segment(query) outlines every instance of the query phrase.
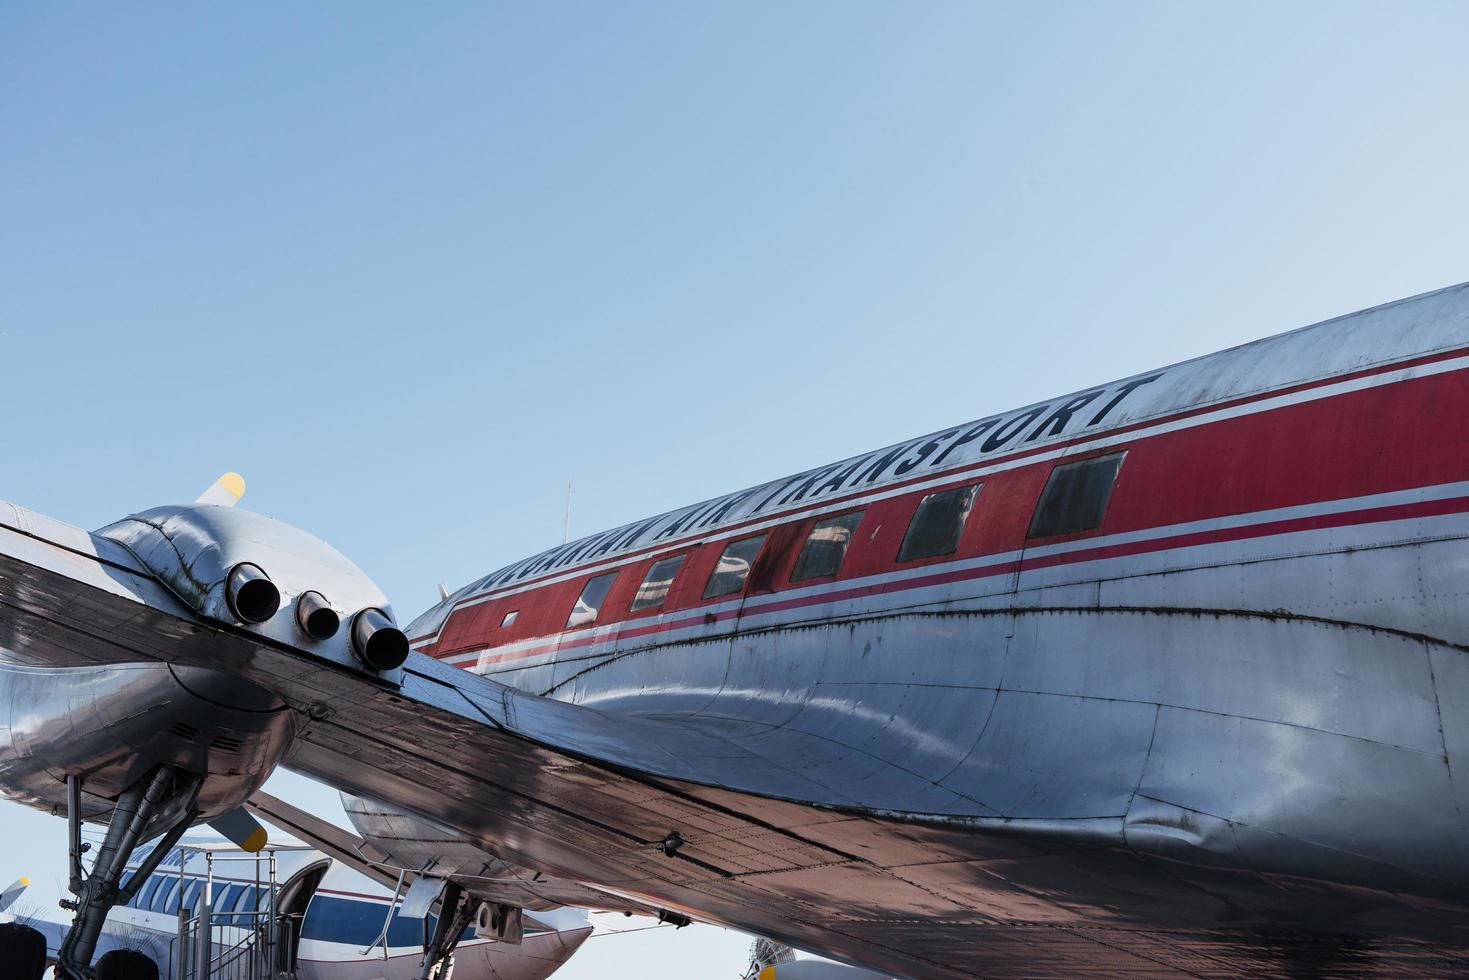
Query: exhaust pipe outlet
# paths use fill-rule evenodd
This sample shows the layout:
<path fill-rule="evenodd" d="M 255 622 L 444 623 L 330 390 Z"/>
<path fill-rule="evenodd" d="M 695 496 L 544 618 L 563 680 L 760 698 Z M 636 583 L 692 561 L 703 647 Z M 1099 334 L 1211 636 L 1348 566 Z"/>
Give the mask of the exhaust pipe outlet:
<path fill-rule="evenodd" d="M 308 591 L 298 597 L 296 607 L 296 618 L 297 624 L 302 633 L 313 641 L 324 641 L 335 635 L 340 625 L 340 619 L 337 613 L 330 607 L 322 594 L 315 591 Z"/>
<path fill-rule="evenodd" d="M 368 667 L 377 671 L 393 670 L 401 666 L 408 657 L 409 645 L 406 635 L 397 628 L 380 609 L 368 608 L 357 613 L 352 622 L 351 635 L 353 649 L 359 659 Z"/>
<path fill-rule="evenodd" d="M 265 622 L 273 617 L 280 607 L 281 598 L 279 590 L 261 568 L 249 562 L 242 562 L 235 565 L 228 574 L 225 591 L 228 604 L 235 617 L 244 623 L 257 624 Z"/>

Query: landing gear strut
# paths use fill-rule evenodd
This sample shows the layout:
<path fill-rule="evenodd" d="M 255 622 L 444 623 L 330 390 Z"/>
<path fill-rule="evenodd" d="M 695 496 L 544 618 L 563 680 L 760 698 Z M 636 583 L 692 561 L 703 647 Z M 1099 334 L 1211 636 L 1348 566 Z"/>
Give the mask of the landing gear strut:
<path fill-rule="evenodd" d="M 427 928 L 421 980 L 450 980 L 453 966 L 452 955 L 461 937 L 473 920 L 479 903 L 465 894 L 459 884 L 449 881 L 444 888 L 440 914 L 435 925 L 432 938 L 427 938 Z"/>
<path fill-rule="evenodd" d="M 93 973 L 90 964 L 106 918 L 114 905 L 126 903 L 200 814 L 194 807 L 202 781 L 197 777 L 161 767 L 120 795 L 90 874 L 83 873 L 82 856 L 91 847 L 81 842 L 81 779 L 75 775 L 67 778 L 70 867 L 69 889 L 77 900 L 61 902 L 63 907 L 75 911 L 73 922 L 58 952 L 57 976 L 66 980 L 91 980 Z M 121 878 L 139 843 L 162 832 L 163 838 L 123 885 Z"/>

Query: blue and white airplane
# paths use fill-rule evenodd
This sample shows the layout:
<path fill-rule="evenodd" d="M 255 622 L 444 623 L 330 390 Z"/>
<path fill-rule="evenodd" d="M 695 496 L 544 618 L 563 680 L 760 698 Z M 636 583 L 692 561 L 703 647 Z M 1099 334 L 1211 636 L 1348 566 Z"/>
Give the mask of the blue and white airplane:
<path fill-rule="evenodd" d="M 272 957 L 278 970 L 302 980 L 413 980 L 421 975 L 425 938 L 438 924 L 432 913 L 416 918 L 406 914 L 407 897 L 343 861 L 300 843 L 271 844 L 268 852 L 250 853 L 228 843 L 193 839 L 169 849 L 128 900 L 110 911 L 96 950 L 101 957 L 141 954 L 157 966 L 160 980 L 173 980 L 179 973 L 180 909 L 197 911 L 211 893 L 215 966 L 227 959 L 229 950 L 246 948 L 274 912 L 280 949 Z M 545 980 L 567 961 L 594 932 L 586 911 L 561 907 L 526 918 L 516 944 L 482 936 L 473 923 L 462 931 L 451 961 L 455 980 Z M 48 960 L 55 962 L 68 925 L 27 916 L 23 923 L 45 935 Z M 3 894 L 10 905 L 24 889 L 23 878 Z M 151 849 L 144 847 L 135 855 L 132 870 L 149 859 Z M 270 856 L 276 861 L 274 907 L 271 901 Z"/>

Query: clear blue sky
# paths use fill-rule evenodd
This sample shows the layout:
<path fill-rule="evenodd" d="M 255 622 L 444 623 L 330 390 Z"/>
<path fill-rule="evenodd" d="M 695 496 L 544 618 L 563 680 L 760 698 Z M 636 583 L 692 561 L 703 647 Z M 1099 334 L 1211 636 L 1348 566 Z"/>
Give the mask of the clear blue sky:
<path fill-rule="evenodd" d="M 453 586 L 560 540 L 565 481 L 575 483 L 573 533 L 585 533 L 1026 402 L 1469 277 L 1469 7 L 1461 3 L 905 4 L 902 3 L 219 4 L 160 7 L 16 3 L 0 6 L 0 496 L 90 528 L 151 505 L 189 499 L 226 468 L 248 477 L 247 505 L 321 534 L 373 574 L 407 618 L 428 606 L 441 579 Z M 736 939 L 651 933 L 639 948 L 641 976 L 734 976 Z M 0 805 L 0 874 L 62 869 L 60 822 Z M 563 977 L 619 976 L 589 955 Z"/>

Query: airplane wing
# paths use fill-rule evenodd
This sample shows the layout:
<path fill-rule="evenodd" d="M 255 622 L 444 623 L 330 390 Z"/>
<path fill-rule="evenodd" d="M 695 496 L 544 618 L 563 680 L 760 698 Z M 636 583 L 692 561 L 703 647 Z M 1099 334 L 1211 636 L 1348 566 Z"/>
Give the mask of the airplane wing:
<path fill-rule="evenodd" d="M 1238 972 L 1257 960 L 1229 960 L 1234 945 L 1210 941 L 1222 914 L 1262 920 L 1280 903 L 1308 912 L 1321 898 L 1309 883 L 1259 880 L 1243 890 L 1237 872 L 1168 862 L 1169 815 L 1157 811 L 1160 858 L 1124 848 L 1122 817 L 1063 821 L 1001 817 L 843 739 L 842 733 L 756 728 L 732 720 L 632 717 L 526 694 L 416 653 L 399 670 L 376 673 L 280 635 L 214 620 L 181 600 L 178 582 L 166 583 L 128 549 L 111 541 L 0 503 L 0 649 L 20 665 L 65 667 L 154 663 L 226 673 L 274 692 L 298 717 L 294 746 L 283 764 L 346 791 L 431 819 L 500 856 L 614 898 L 719 922 L 899 974 L 944 977 L 1003 974 Z M 1461 929 L 1453 909 L 1424 902 L 1390 934 L 1419 929 L 1434 942 Z M 1302 957 L 1317 955 L 1311 940 L 1293 936 L 1268 941 L 1296 943 Z"/>
<path fill-rule="evenodd" d="M 257 791 L 247 803 L 245 807 L 258 817 L 387 888 L 392 889 L 399 885 L 399 869 L 391 867 L 386 857 L 357 835 L 262 791 Z M 416 873 L 408 871 L 403 884 L 409 883 Z"/>
<path fill-rule="evenodd" d="M 22 665 L 71 667 L 149 662 L 222 670 L 275 692 L 297 712 L 302 726 L 286 766 L 349 792 L 429 817 L 511 860 L 608 895 L 604 903 L 656 907 L 832 949 L 826 911 L 812 908 L 803 919 L 781 913 L 785 877 L 814 871 L 826 876 L 850 876 L 861 892 L 872 895 L 873 909 L 849 908 L 844 914 L 889 916 L 890 897 L 877 898 L 887 884 L 913 892 L 866 858 L 822 843 L 822 832 L 788 825 L 812 821 L 811 811 L 732 792 L 781 767 L 724 736 L 656 720 L 613 717 L 590 709 L 537 698 L 413 653 L 396 684 L 257 632 L 210 620 L 189 607 L 136 556 L 117 542 L 0 502 L 0 648 Z M 910 952 L 894 958 L 880 937 L 854 923 L 849 956 L 867 962 L 912 962 Z M 817 793 L 820 785 L 791 773 L 788 791 Z M 865 818 L 832 811 L 817 826 Z"/>
<path fill-rule="evenodd" d="M 373 843 L 263 791 L 257 791 L 245 805 L 251 812 L 389 889 L 397 888 L 401 873 L 405 887 L 421 876 L 419 871 L 398 866 L 389 855 L 378 850 Z M 659 910 L 646 904 L 614 896 L 568 881 L 551 878 L 521 869 L 502 870 L 495 876 L 449 874 L 428 876 L 454 881 L 471 894 L 488 901 L 542 911 L 565 906 L 652 916 Z M 527 925 L 537 925 L 539 921 L 527 914 Z"/>

